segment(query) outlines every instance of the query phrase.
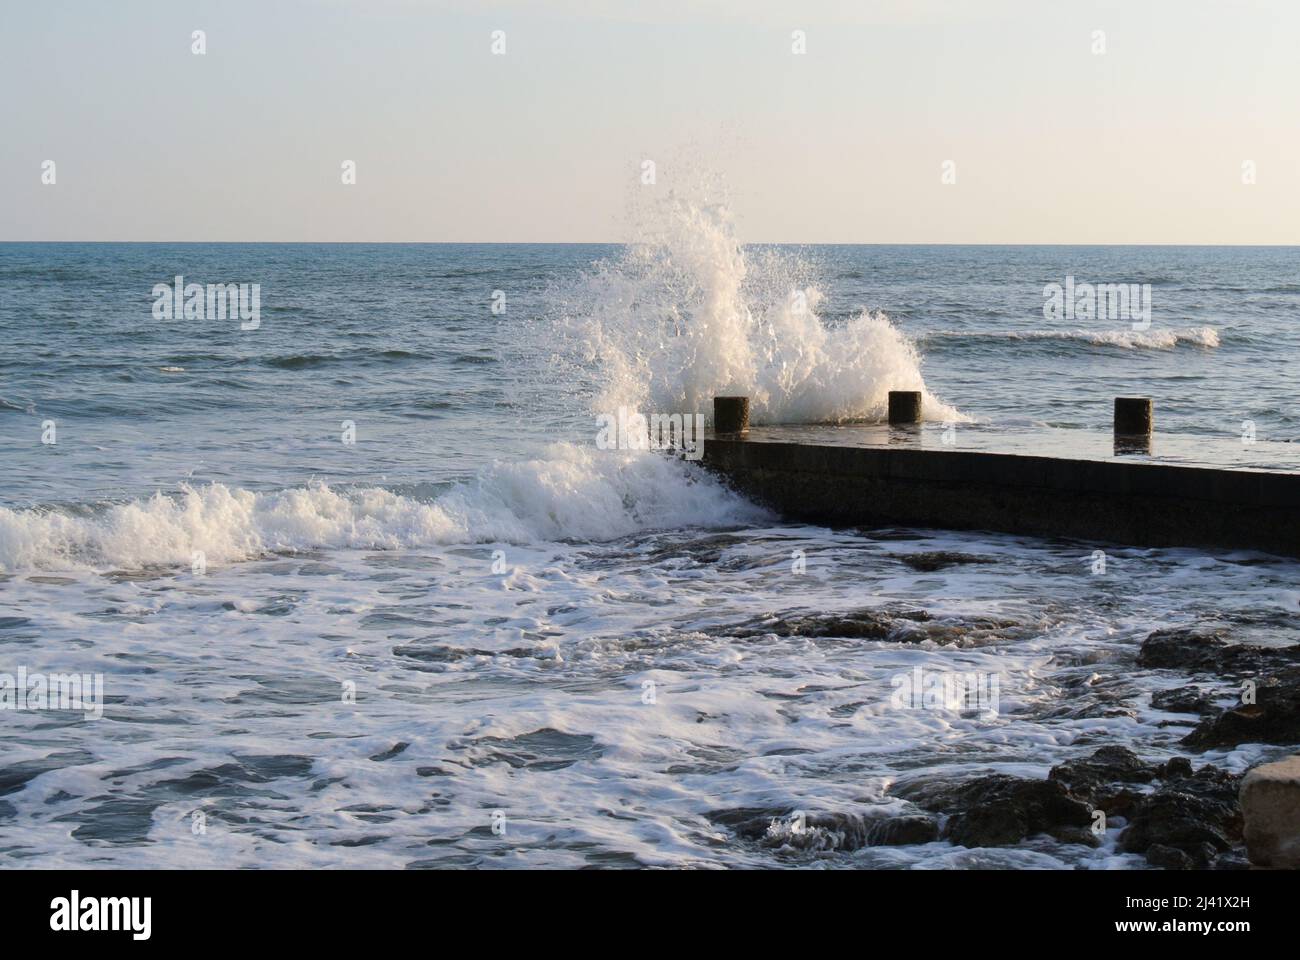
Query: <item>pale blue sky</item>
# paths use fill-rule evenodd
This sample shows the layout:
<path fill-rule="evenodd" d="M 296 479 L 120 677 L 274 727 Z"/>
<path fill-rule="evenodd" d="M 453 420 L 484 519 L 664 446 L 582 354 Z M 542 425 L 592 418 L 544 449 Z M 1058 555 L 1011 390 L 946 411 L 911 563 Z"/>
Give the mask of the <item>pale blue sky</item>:
<path fill-rule="evenodd" d="M 1297 243 L 1300 239 L 1300 5 L 1292 0 L 988 0 L 766 1 L 758 0 L 464 0 L 34 0 L 6 4 L 0 36 L 0 239 L 538 241 L 623 240 L 632 191 L 669 188 L 683 165 L 725 175 L 745 240 L 807 242 L 1052 242 Z M 639 165 L 647 157 L 659 163 L 656 187 L 638 187 Z M 340 163 L 357 161 L 357 185 L 340 184 Z M 194 29 L 207 31 L 207 55 L 190 53 Z M 491 55 L 491 32 L 506 30 L 507 53 Z M 41 163 L 57 162 L 57 184 L 41 185 Z M 790 52 L 794 29 L 807 32 L 807 54 Z M 956 163 L 956 184 L 940 182 L 945 160 Z M 1105 31 L 1106 54 L 1093 54 L 1093 30 Z M 1256 164 L 1257 183 L 1241 183 L 1246 160 Z"/>

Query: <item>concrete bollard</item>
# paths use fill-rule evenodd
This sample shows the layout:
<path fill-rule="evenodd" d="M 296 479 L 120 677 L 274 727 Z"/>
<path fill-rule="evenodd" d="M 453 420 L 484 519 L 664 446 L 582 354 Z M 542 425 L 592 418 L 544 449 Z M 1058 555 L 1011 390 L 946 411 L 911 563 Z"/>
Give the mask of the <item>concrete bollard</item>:
<path fill-rule="evenodd" d="M 738 434 L 747 432 L 749 428 L 750 401 L 746 396 L 714 396 L 714 429 L 716 433 Z"/>
<path fill-rule="evenodd" d="M 1243 779 L 1240 791 L 1240 800 L 1244 823 L 1244 837 L 1250 862 L 1257 866 L 1292 869 L 1300 868 L 1300 754 L 1277 762 L 1260 765 L 1249 771 Z"/>
<path fill-rule="evenodd" d="M 1114 401 L 1114 436 L 1137 437 L 1150 436 L 1153 425 L 1153 402 L 1150 398 L 1130 397 L 1117 397 Z"/>
<path fill-rule="evenodd" d="M 922 422 L 922 395 L 920 391 L 888 391 L 888 423 L 893 424 L 912 424 Z"/>

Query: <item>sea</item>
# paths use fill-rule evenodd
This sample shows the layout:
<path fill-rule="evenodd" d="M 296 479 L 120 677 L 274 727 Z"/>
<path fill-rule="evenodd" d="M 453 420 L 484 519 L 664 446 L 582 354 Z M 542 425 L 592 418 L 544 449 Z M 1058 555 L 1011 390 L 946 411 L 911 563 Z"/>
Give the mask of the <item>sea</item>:
<path fill-rule="evenodd" d="M 709 414 L 714 394 L 748 394 L 755 425 L 879 422 L 889 389 L 923 389 L 926 420 L 970 435 L 1109 430 L 1113 396 L 1154 396 L 1159 432 L 1209 442 L 1293 444 L 1300 469 L 1300 249 L 1267 247 L 746 245 L 724 204 L 675 200 L 628 244 L 0 243 L 0 864 L 9 867 L 487 867 L 1142 868 L 1144 860 L 1119 851 L 1116 819 L 1095 848 L 1041 837 L 1010 848 L 867 844 L 853 825 L 916 811 L 895 793 L 901 784 L 995 772 L 1043 777 L 1052 765 L 1118 743 L 1155 762 L 1180 754 L 1190 718 L 1153 708 L 1151 695 L 1189 678 L 1134 665 L 1141 640 L 1162 627 L 1223 627 L 1243 642 L 1297 642 L 1300 564 L 1260 554 L 1137 547 L 932 529 L 832 529 L 785 522 L 678 455 L 598 443 L 599 417 L 619 412 Z M 861 612 L 925 614 L 909 642 L 789 631 L 781 623 Z M 899 700 L 910 677 L 979 676 L 992 701 Z M 32 694 L 31 676 L 82 676 L 102 694 L 73 705 Z M 1286 749 L 1249 744 L 1192 756 L 1236 772 Z M 1092 289 L 1118 283 L 1134 294 L 1124 310 Z M 1203 679 L 1204 692 L 1228 704 L 1239 692 Z M 764 833 L 733 828 L 753 816 L 772 820 Z"/>

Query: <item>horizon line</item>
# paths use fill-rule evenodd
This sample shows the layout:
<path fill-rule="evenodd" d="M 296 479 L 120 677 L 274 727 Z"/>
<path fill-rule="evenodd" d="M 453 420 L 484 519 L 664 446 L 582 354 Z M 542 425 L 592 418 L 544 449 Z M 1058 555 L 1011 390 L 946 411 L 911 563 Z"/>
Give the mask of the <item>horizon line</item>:
<path fill-rule="evenodd" d="M 123 239 L 59 240 L 41 239 L 0 239 L 0 244 L 68 244 L 245 245 L 347 245 L 474 246 L 628 246 L 641 242 L 633 240 L 187 240 L 175 239 L 155 240 Z M 1213 248 L 1300 248 L 1300 241 L 1289 243 L 1175 242 L 1163 241 L 1085 242 L 1051 241 L 1016 242 L 928 241 L 824 241 L 751 240 L 742 242 L 740 246 L 830 246 L 995 247 L 1190 247 Z"/>

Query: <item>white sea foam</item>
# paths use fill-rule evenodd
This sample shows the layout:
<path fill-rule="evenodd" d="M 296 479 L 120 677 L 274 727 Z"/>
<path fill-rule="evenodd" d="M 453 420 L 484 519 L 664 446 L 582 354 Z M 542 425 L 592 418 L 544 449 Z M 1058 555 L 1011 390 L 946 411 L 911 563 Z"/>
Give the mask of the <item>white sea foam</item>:
<path fill-rule="evenodd" d="M 390 549 L 460 543 L 613 539 L 646 530 L 673 527 L 713 527 L 753 522 L 765 515 L 697 468 L 653 452 L 603 451 L 561 443 L 548 448 L 546 459 L 495 463 L 430 502 L 376 487 L 337 489 L 321 484 L 272 492 L 257 492 L 214 484 L 77 514 L 54 510 L 0 508 L 0 570 L 190 565 L 197 550 L 211 563 L 233 562 L 273 552 L 335 547 Z"/>
<path fill-rule="evenodd" d="M 787 252 L 749 250 L 739 243 L 727 206 L 670 194 L 643 215 L 636 241 L 619 257 L 599 264 L 554 291 L 556 330 L 570 348 L 570 362 L 597 377 L 595 407 L 602 412 L 624 407 L 665 412 L 710 412 L 713 395 L 743 394 L 751 398 L 751 419 L 757 423 L 810 423 L 884 419 L 889 390 L 920 390 L 924 393 L 923 412 L 926 419 L 961 420 L 965 417 L 926 390 L 917 348 L 883 313 L 862 312 L 844 324 L 828 325 L 817 313 L 824 294 L 809 279 L 810 267 Z"/>
<path fill-rule="evenodd" d="M 7 717 L 6 763 L 50 767 L 6 795 L 0 838 L 17 866 L 160 867 L 218 863 L 231 867 L 582 866 L 636 863 L 672 867 L 818 865 L 917 867 L 1032 866 L 1059 868 L 1141 867 L 1142 858 L 1114 849 L 1122 823 L 1110 823 L 1101 849 L 1040 838 L 1021 848 L 964 850 L 943 842 L 851 849 L 832 826 L 921 813 L 893 788 L 915 778 L 952 782 L 992 772 L 1041 779 L 1053 765 L 1119 742 L 1153 763 L 1175 755 L 1188 719 L 1153 707 L 1150 694 L 1189 683 L 1184 672 L 1134 670 L 1136 646 L 1151 629 L 1221 619 L 1245 639 L 1289 631 L 1284 591 L 1296 582 L 1294 564 L 1227 561 L 1198 551 L 1113 550 L 1107 577 L 1088 574 L 1086 546 L 965 532 L 880 539 L 810 527 L 749 528 L 733 536 L 668 532 L 599 544 L 509 546 L 507 575 L 494 574 L 484 547 L 439 546 L 376 558 L 362 551 L 233 565 L 207 575 L 114 580 L 89 575 L 58 584 L 18 576 L 0 590 L 0 627 L 40 639 L 8 646 L 21 663 L 105 674 L 106 717 L 92 728 L 21 710 Z M 785 612 L 837 614 L 863 608 L 925 610 L 964 631 L 944 643 L 728 633 Z M 916 670 L 994 672 L 1002 679 L 998 717 L 895 705 L 893 677 Z M 1286 748 L 1253 746 L 1192 757 L 1237 772 Z M 744 839 L 712 813 L 751 810 L 777 824 L 763 839 Z M 920 576 L 902 558 L 937 550 L 983 557 Z M 1217 701 L 1235 697 L 1233 686 L 1202 678 Z M 807 813 L 807 832 L 785 830 L 796 810 Z M 796 549 L 808 557 L 805 573 L 790 570 Z M 357 703 L 340 700 L 344 682 L 356 684 Z M 490 830 L 498 808 L 506 816 L 503 836 Z M 206 813 L 206 834 L 193 832 L 195 813 Z"/>
<path fill-rule="evenodd" d="M 1212 348 L 1220 347 L 1220 337 L 1214 328 L 1206 326 L 1183 328 L 1152 328 L 1141 331 L 1129 329 L 1105 330 L 1052 330 L 946 331 L 933 333 L 924 337 L 923 341 L 978 339 L 1019 341 L 1046 340 L 1077 342 L 1090 345 L 1116 347 L 1124 349 L 1172 349 L 1182 344 Z"/>

